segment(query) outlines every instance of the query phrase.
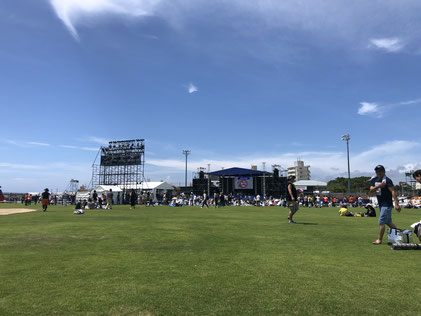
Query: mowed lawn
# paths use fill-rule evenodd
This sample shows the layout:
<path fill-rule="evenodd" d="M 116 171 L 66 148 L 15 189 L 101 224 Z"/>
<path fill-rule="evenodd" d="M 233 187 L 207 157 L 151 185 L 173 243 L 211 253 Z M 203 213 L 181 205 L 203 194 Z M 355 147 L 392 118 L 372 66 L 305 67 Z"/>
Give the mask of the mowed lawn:
<path fill-rule="evenodd" d="M 338 216 L 338 208 L 308 209 L 303 207 L 296 215 L 297 225 L 287 223 L 287 209 L 279 207 L 227 207 L 220 209 L 153 207 L 138 207 L 134 211 L 125 206 L 117 206 L 112 210 L 89 210 L 83 215 L 73 215 L 73 207 L 50 206 L 47 213 L 39 212 L 0 216 L 0 315 L 283 315 L 287 314 L 308 315 L 374 315 L 421 315 L 421 251 L 393 251 L 386 244 L 379 246 L 370 245 L 378 235 L 377 218 L 347 218 Z M 398 227 L 409 228 L 410 224 L 421 219 L 421 210 L 404 210 L 399 214 L 394 210 L 393 218 Z M 17 206 L 4 204 L 1 208 Z"/>

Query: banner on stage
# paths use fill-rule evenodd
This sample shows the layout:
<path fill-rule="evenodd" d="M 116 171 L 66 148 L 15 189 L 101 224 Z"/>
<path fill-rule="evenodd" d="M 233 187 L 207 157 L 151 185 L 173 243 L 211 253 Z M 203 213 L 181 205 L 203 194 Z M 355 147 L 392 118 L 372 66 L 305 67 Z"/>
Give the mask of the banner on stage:
<path fill-rule="evenodd" d="M 251 177 L 236 177 L 235 180 L 235 189 L 243 190 L 246 189 L 253 189 L 253 178 Z"/>

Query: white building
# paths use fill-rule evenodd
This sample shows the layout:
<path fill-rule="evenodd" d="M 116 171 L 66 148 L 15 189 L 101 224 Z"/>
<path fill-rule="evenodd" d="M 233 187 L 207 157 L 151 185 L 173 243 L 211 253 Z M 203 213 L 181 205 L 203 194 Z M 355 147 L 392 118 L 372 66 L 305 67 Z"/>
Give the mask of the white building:
<path fill-rule="evenodd" d="M 301 189 L 305 193 L 321 193 L 326 191 L 327 189 L 327 184 L 326 182 L 311 180 L 299 180 L 301 181 L 297 181 L 294 183 L 297 189 Z"/>
<path fill-rule="evenodd" d="M 298 160 L 294 163 L 294 166 L 287 169 L 287 176 L 295 176 L 296 180 L 296 181 L 305 180 L 310 180 L 311 176 L 310 169 L 309 171 L 310 165 L 306 166 L 304 165 L 304 161 Z"/>

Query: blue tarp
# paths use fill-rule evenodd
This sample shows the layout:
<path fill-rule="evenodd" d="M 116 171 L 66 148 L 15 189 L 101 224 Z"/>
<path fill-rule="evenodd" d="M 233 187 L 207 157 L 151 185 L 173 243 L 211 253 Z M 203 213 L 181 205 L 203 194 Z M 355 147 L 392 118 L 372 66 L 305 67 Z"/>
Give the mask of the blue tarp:
<path fill-rule="evenodd" d="M 234 167 L 235 168 L 224 169 L 222 170 L 209 173 L 210 175 L 221 176 L 237 176 L 256 175 L 263 175 L 264 173 L 265 172 L 256 170 L 252 169 L 249 169 Z M 267 171 L 266 174 L 268 174 Z"/>

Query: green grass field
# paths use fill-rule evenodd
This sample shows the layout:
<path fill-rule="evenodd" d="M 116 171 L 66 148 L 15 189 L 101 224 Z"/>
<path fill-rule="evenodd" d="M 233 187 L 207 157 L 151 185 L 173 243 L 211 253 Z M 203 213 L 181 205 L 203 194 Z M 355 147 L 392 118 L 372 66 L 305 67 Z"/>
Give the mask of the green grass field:
<path fill-rule="evenodd" d="M 131 210 L 125 206 L 118 206 L 111 210 L 91 210 L 82 215 L 73 215 L 73 207 L 50 206 L 47 213 L 39 212 L 0 216 L 0 315 L 283 315 L 287 314 L 308 315 L 344 315 L 421 315 L 421 251 L 393 251 L 386 244 L 379 246 L 370 245 L 378 235 L 377 218 L 352 218 L 338 217 L 337 208 L 300 209 L 295 218 L 298 224 L 287 224 L 287 212 L 286 208 L 229 207 L 217 209 L 154 207 Z M 410 224 L 421 219 L 421 210 L 404 210 L 399 214 L 393 210 L 393 218 L 398 227 L 409 228 Z M 2 207 L 20 207 L 20 205 L 3 205 Z"/>

